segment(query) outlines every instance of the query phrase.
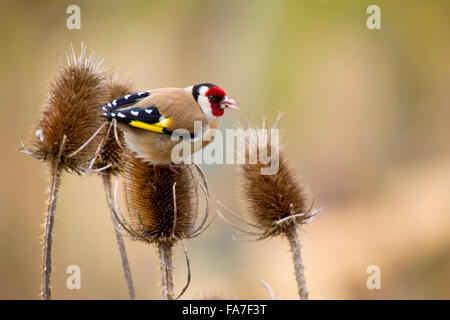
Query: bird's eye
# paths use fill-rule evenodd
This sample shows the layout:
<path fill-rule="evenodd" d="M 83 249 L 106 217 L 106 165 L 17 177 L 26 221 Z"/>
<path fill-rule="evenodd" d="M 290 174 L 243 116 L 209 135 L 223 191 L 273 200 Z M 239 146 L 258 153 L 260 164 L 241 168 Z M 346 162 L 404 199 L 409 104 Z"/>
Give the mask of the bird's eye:
<path fill-rule="evenodd" d="M 217 96 L 208 96 L 208 99 L 212 102 L 216 102 L 216 103 L 222 100 L 221 99 L 221 98 Z"/>

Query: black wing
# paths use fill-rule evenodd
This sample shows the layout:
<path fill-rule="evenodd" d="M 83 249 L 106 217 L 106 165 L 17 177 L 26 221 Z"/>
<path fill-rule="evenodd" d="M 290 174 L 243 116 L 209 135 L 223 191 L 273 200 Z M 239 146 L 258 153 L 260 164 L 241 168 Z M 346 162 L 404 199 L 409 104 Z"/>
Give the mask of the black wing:
<path fill-rule="evenodd" d="M 133 127 L 155 132 L 162 133 L 170 134 L 171 133 L 167 128 L 170 122 L 170 118 L 164 118 L 160 113 L 157 107 L 149 107 L 147 108 L 132 108 L 123 110 L 111 111 L 107 111 L 102 115 L 109 121 L 115 119 L 119 122 L 127 124 Z"/>
<path fill-rule="evenodd" d="M 111 112 L 116 110 L 133 104 L 150 95 L 150 92 L 144 91 L 141 92 L 128 94 L 112 101 L 102 107 L 102 110 L 106 112 Z"/>

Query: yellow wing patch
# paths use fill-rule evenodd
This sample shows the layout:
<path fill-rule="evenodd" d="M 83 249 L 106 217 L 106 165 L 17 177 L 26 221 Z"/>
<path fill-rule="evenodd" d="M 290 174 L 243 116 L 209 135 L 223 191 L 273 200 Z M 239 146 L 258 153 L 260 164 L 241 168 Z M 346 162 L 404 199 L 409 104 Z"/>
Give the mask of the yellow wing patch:
<path fill-rule="evenodd" d="M 130 121 L 129 125 L 135 127 L 146 130 L 161 133 L 165 132 L 162 130 L 167 127 L 170 123 L 170 118 L 166 118 L 164 119 L 163 119 L 159 122 L 151 124 L 140 121 L 134 120 Z"/>

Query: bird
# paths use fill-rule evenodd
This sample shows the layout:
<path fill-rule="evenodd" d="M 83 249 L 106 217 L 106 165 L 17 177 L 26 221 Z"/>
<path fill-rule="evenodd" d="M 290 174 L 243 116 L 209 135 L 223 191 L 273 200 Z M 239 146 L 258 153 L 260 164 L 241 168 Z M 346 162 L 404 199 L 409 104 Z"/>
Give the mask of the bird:
<path fill-rule="evenodd" d="M 191 154 L 182 154 L 184 159 L 209 144 L 214 138 L 214 134 L 226 109 L 239 109 L 237 102 L 227 96 L 226 92 L 219 86 L 211 83 L 202 83 L 184 88 L 163 88 L 127 94 L 102 106 L 103 117 L 110 121 L 114 121 L 124 134 L 125 143 L 130 150 L 134 152 L 136 157 L 152 165 L 172 165 L 172 149 L 179 143 L 179 139 L 172 139 L 172 135 L 180 132 L 184 133 L 183 137 L 191 147 Z M 194 143 L 200 139 L 202 143 Z"/>

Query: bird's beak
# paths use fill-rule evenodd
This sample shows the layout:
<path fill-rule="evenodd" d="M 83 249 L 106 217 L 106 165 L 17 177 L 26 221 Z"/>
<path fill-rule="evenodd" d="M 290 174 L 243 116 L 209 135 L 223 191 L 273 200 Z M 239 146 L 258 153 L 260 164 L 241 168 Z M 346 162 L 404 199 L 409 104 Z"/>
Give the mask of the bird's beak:
<path fill-rule="evenodd" d="M 226 97 L 225 97 L 221 103 L 222 108 L 239 109 L 241 109 L 238 107 L 239 103 L 238 103 L 234 100 L 230 98 Z"/>

